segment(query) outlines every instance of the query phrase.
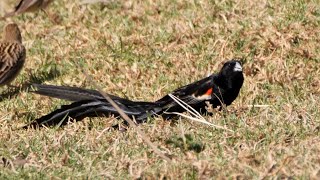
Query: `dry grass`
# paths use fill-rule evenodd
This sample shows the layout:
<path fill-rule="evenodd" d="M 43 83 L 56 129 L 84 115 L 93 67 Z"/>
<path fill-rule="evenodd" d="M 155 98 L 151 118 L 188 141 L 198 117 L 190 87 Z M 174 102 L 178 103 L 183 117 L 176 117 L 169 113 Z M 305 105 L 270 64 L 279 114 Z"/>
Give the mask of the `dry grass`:
<path fill-rule="evenodd" d="M 49 98 L 21 91 L 14 97 L 9 98 L 3 95 L 0 107 L 0 178 L 12 179 L 23 178 L 99 178 L 184 178 L 193 179 L 214 177 L 219 178 L 253 178 L 258 179 L 274 177 L 282 178 L 291 177 L 306 179 L 312 178 L 317 179 L 320 175 L 320 109 L 320 71 L 319 67 L 320 17 L 320 9 L 317 1 L 215 1 L 154 1 L 112 0 L 105 4 L 80 5 L 80 2 L 57 0 L 48 9 L 53 17 L 60 16 L 61 24 L 55 24 L 42 13 L 20 15 L 11 19 L 19 24 L 23 32 L 24 44 L 28 50 L 26 67 L 22 73 L 13 84 L 20 84 L 29 81 L 90 88 L 90 84 L 75 64 L 80 63 L 96 81 L 107 92 L 137 100 L 155 100 L 182 85 L 192 82 L 218 70 L 224 60 L 234 57 L 245 57 L 245 83 L 237 100 L 229 107 L 227 113 L 215 112 L 213 116 L 205 118 L 214 124 L 231 128 L 235 133 L 216 129 L 182 118 L 175 123 L 167 122 L 158 117 L 140 126 L 162 152 L 172 157 L 173 163 L 168 163 L 153 153 L 143 142 L 133 129 L 123 132 L 108 129 L 114 118 L 96 118 L 73 124 L 61 129 L 19 130 L 14 129 L 69 102 Z M 2 94 L 6 94 L 6 88 L 1 88 Z M 0 23 L 0 27 L 4 26 L 8 21 Z M 251 105 L 270 105 L 253 107 Z"/>

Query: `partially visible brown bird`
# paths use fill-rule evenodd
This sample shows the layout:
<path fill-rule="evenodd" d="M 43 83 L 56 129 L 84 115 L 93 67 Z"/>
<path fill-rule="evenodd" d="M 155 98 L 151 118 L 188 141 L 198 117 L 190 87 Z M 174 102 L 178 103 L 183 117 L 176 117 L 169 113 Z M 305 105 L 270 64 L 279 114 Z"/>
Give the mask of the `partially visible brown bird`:
<path fill-rule="evenodd" d="M 19 4 L 16 6 L 14 11 L 6 14 L 5 16 L 0 19 L 4 19 L 15 15 L 20 14 L 27 12 L 33 12 L 40 9 L 43 10 L 54 0 L 21 0 Z"/>
<path fill-rule="evenodd" d="M 14 23 L 5 26 L 4 31 L 4 33 L 2 39 L 0 43 L 0 86 L 6 85 L 10 86 L 10 84 L 20 72 L 24 64 L 26 56 L 26 52 L 25 48 L 22 44 L 22 38 L 18 25 Z"/>

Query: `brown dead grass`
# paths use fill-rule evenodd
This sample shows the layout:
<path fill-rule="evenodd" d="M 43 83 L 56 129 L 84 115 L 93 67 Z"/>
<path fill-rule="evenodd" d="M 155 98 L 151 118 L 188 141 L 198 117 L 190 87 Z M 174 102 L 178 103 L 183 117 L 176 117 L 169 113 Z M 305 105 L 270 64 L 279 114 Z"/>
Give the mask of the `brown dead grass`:
<path fill-rule="evenodd" d="M 48 98 L 25 92 L 19 93 L 16 97 L 4 98 L 0 104 L 0 177 L 5 178 L 101 178 L 168 178 L 172 179 L 185 178 L 191 179 L 224 178 L 286 178 L 317 179 L 320 175 L 319 165 L 320 161 L 319 131 L 320 127 L 320 106 L 319 34 L 320 11 L 317 1 L 295 1 L 291 2 L 277 1 L 191 1 L 111 1 L 105 4 L 81 5 L 77 2 L 63 0 L 54 2 L 48 9 L 49 12 L 62 18 L 61 24 L 54 24 L 42 13 L 20 15 L 5 22 L 0 22 L 0 27 L 11 21 L 17 22 L 22 30 L 24 43 L 28 51 L 28 59 L 24 70 L 14 83 L 19 84 L 30 80 L 29 71 L 44 83 L 92 88 L 75 63 L 81 63 L 106 92 L 138 100 L 156 100 L 179 86 L 192 82 L 218 70 L 226 59 L 237 57 L 245 57 L 245 83 L 237 100 L 229 107 L 227 113 L 217 112 L 211 117 L 205 117 L 209 122 L 228 127 L 236 132 L 232 133 L 208 127 L 183 118 L 175 123 L 165 122 L 158 117 L 140 126 L 151 140 L 157 143 L 162 152 L 172 157 L 174 163 L 167 163 L 154 154 L 143 142 L 133 129 L 123 132 L 109 130 L 110 124 L 114 123 L 113 118 L 96 118 L 57 129 L 29 130 L 12 130 L 69 102 Z M 203 144 L 205 148 L 198 153 L 187 147 Z M 187 141 L 184 135 L 191 135 L 193 139 Z M 58 72 L 52 77 L 49 72 L 55 72 L 55 66 Z M 176 143 L 168 145 L 168 139 Z M 251 105 L 264 105 L 255 107 Z"/>

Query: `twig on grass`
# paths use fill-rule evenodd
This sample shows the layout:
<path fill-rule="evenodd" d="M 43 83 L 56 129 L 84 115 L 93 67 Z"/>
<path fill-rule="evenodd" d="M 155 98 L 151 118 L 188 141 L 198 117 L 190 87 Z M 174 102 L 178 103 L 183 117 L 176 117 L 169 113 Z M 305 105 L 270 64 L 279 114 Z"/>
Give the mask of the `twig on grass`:
<path fill-rule="evenodd" d="M 179 105 L 187 111 L 191 113 L 193 115 L 201 119 L 204 119 L 198 111 L 197 111 L 188 104 L 183 101 L 177 97 L 170 93 L 167 95 L 171 98 Z"/>
<path fill-rule="evenodd" d="M 151 148 L 157 154 L 161 157 L 168 162 L 172 163 L 172 160 L 164 154 L 157 148 L 155 144 L 153 144 L 149 138 L 147 136 L 131 119 L 128 115 L 124 113 L 122 109 L 105 93 L 104 92 L 92 79 L 91 76 L 88 75 L 81 66 L 77 64 L 79 66 L 83 73 L 89 81 L 103 96 L 117 111 L 122 118 L 128 122 L 130 126 L 134 128 L 141 137 Z"/>
<path fill-rule="evenodd" d="M 222 126 L 216 125 L 207 121 L 204 117 L 200 115 L 200 113 L 193 108 L 188 104 L 183 101 L 177 97 L 170 93 L 169 96 L 170 97 L 179 105 L 186 110 L 191 114 L 195 116 L 197 117 L 195 117 L 189 116 L 181 113 L 175 112 L 165 113 L 168 114 L 174 114 L 179 115 L 188 119 L 205 124 L 211 126 L 215 127 L 216 128 L 226 130 L 231 132 L 235 132 L 234 131 L 229 129 Z"/>

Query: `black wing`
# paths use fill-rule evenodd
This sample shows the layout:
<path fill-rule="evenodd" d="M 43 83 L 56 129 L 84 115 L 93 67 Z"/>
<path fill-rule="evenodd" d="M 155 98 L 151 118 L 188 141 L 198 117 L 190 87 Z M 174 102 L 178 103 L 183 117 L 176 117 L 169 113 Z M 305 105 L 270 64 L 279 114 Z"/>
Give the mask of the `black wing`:
<path fill-rule="evenodd" d="M 205 78 L 195 82 L 179 88 L 172 92 L 171 94 L 177 97 L 186 103 L 192 106 L 196 106 L 200 103 L 202 104 L 201 105 L 206 101 L 210 100 L 212 97 L 213 99 L 212 94 L 214 86 L 213 79 L 215 75 L 212 75 Z M 168 109 L 172 109 L 169 111 L 174 111 L 179 105 L 168 95 L 167 95 L 155 102 L 163 106 L 163 108 Z"/>

